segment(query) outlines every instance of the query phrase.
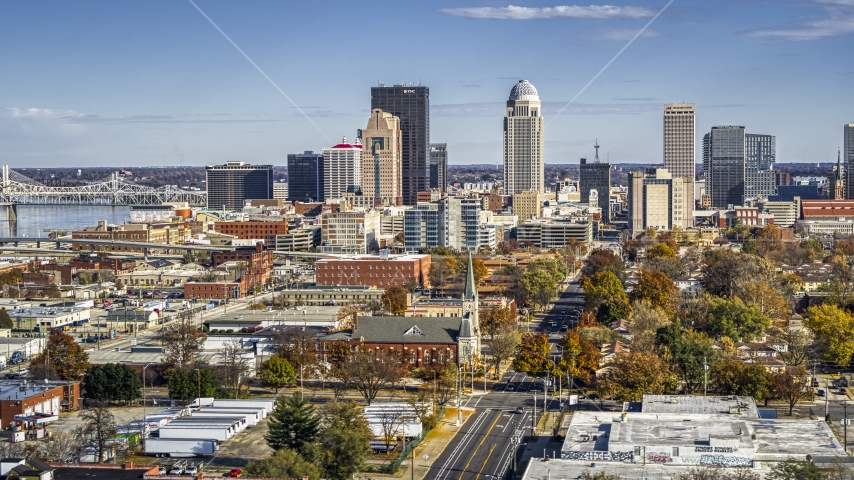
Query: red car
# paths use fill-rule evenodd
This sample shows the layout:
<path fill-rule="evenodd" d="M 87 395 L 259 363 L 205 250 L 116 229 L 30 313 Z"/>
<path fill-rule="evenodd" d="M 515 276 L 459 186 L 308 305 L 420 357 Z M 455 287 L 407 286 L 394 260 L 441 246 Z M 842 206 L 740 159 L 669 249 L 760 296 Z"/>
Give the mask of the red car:
<path fill-rule="evenodd" d="M 238 468 L 232 468 L 229 473 L 228 476 L 231 477 L 238 477 L 242 474 L 242 470 Z"/>

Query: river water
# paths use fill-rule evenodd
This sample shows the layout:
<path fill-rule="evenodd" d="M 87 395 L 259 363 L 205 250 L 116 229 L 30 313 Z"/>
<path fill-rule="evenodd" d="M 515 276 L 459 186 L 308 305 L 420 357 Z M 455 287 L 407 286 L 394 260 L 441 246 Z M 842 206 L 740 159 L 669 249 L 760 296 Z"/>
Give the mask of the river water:
<path fill-rule="evenodd" d="M 110 224 L 122 224 L 130 218 L 130 206 L 66 205 L 17 205 L 17 222 L 9 222 L 6 207 L 0 207 L 0 237 L 47 237 L 51 231 L 66 231 L 69 236 L 72 230 L 80 230 L 88 226 L 96 226 L 99 220 L 105 220 Z"/>

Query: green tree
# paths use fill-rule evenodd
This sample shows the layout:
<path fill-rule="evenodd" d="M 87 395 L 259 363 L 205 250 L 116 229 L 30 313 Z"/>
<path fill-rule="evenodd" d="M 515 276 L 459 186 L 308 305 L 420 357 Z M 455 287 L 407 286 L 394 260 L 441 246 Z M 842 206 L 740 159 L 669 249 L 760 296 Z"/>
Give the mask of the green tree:
<path fill-rule="evenodd" d="M 772 466 L 769 473 L 764 477 L 768 480 L 824 480 L 828 478 L 826 474 L 816 465 L 810 461 L 797 460 L 790 458 L 785 461 L 776 463 Z"/>
<path fill-rule="evenodd" d="M 383 304 L 390 314 L 395 315 L 403 315 L 407 307 L 407 299 L 408 293 L 405 288 L 396 286 L 386 288 L 383 297 Z"/>
<path fill-rule="evenodd" d="M 284 448 L 276 451 L 270 456 L 260 460 L 253 460 L 248 463 L 244 473 L 248 476 L 256 478 L 300 478 L 307 477 L 311 480 L 319 480 L 321 477 L 318 467 L 304 458 L 297 452 L 290 449 Z"/>
<path fill-rule="evenodd" d="M 139 374 L 126 364 L 107 364 L 102 366 L 90 366 L 84 374 L 84 386 L 88 398 L 100 401 L 130 401 L 140 397 L 141 380 Z"/>
<path fill-rule="evenodd" d="M 270 416 L 269 425 L 266 441 L 271 448 L 278 450 L 287 448 L 302 453 L 306 445 L 315 441 L 319 433 L 320 427 L 320 419 L 313 406 L 303 399 L 301 393 L 296 392 L 291 396 L 277 397 L 276 406 Z"/>
<path fill-rule="evenodd" d="M 327 426 L 319 435 L 319 443 L 316 453 L 316 461 L 322 468 L 324 477 L 335 480 L 350 480 L 354 474 L 362 469 L 365 461 L 371 451 L 370 443 L 373 435 L 362 413 L 362 408 L 354 403 L 337 402 L 329 405 L 326 409 L 325 415 Z"/>
<path fill-rule="evenodd" d="M 275 388 L 276 395 L 278 395 L 278 390 L 283 387 L 295 385 L 296 379 L 295 371 L 289 362 L 285 359 L 277 356 L 273 356 L 266 362 L 262 363 L 261 374 L 261 378 L 267 387 Z"/>
<path fill-rule="evenodd" d="M 757 255 L 758 251 L 756 241 L 751 237 L 743 242 L 742 246 L 741 251 L 746 254 Z"/>
<path fill-rule="evenodd" d="M 739 298 L 728 299 L 713 297 L 708 300 L 706 330 L 715 335 L 726 336 L 737 342 L 751 340 L 763 332 L 769 325 L 769 319 L 754 305 L 747 305 Z"/>
<path fill-rule="evenodd" d="M 15 327 L 12 320 L 5 308 L 0 308 L 0 328 L 7 329 L 11 329 Z"/>
<path fill-rule="evenodd" d="M 173 369 L 167 376 L 169 395 L 170 398 L 188 401 L 200 397 L 218 397 L 222 395 L 221 384 L 219 378 L 214 370 L 209 368 L 199 368 L 197 369 Z"/>
<path fill-rule="evenodd" d="M 811 307 L 807 310 L 804 324 L 815 336 L 816 342 L 825 359 L 841 366 L 848 366 L 854 353 L 854 315 L 834 305 L 823 304 Z"/>
<path fill-rule="evenodd" d="M 627 319 L 631 317 L 631 308 L 628 302 L 621 299 L 608 299 L 597 308 L 596 313 L 596 319 L 600 324 L 607 325 L 616 320 Z"/>
<path fill-rule="evenodd" d="M 537 308 L 544 308 L 557 294 L 558 282 L 556 282 L 551 272 L 541 268 L 529 268 L 522 276 L 518 282 L 532 303 Z"/>
<path fill-rule="evenodd" d="M 515 371 L 521 372 L 525 372 L 532 376 L 538 376 L 542 375 L 549 370 L 549 354 L 551 349 L 551 345 L 547 335 L 540 333 L 528 333 L 523 337 L 522 341 L 517 350 L 517 355 L 512 364 Z"/>
<path fill-rule="evenodd" d="M 587 310 L 594 311 L 607 300 L 618 301 L 628 304 L 628 299 L 625 294 L 623 284 L 615 274 L 609 270 L 603 270 L 589 277 L 582 278 L 581 285 L 585 292 L 585 299 Z"/>
<path fill-rule="evenodd" d="M 732 357 L 712 365 L 710 372 L 710 378 L 713 384 L 713 390 L 724 395 L 750 396 L 759 401 L 767 399 L 771 391 L 771 376 L 763 366 L 758 364 L 747 364 Z"/>
<path fill-rule="evenodd" d="M 690 329 L 684 331 L 676 324 L 671 324 L 660 329 L 657 336 L 658 343 L 667 347 L 678 370 L 680 376 L 685 385 L 686 390 L 693 392 L 706 381 L 704 364 L 711 365 L 717 361 L 719 354 L 713 347 L 713 340 L 704 333 Z"/>

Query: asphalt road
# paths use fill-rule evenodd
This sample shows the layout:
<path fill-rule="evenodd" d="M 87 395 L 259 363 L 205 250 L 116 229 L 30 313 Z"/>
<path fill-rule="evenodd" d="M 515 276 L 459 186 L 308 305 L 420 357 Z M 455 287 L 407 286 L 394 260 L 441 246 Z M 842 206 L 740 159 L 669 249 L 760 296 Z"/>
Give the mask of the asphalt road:
<path fill-rule="evenodd" d="M 511 440 L 521 425 L 530 422 L 530 412 L 519 414 L 498 409 L 483 409 L 470 416 L 452 442 L 432 465 L 425 478 L 440 480 L 504 479 L 511 472 L 513 459 L 516 449 Z"/>
<path fill-rule="evenodd" d="M 510 370 L 484 394 L 484 384 L 476 381 L 473 390 L 479 394 L 468 397 L 463 406 L 476 408 L 476 413 L 470 416 L 458 433 L 435 462 L 425 478 L 440 480 L 470 480 L 489 479 L 502 480 L 511 478 L 514 457 L 521 444 L 525 444 L 530 437 L 535 409 L 539 417 L 544 408 L 550 411 L 560 411 L 562 402 L 551 393 L 544 399 L 544 386 L 541 378 L 538 382 L 526 374 Z M 557 347 L 566 329 L 572 327 L 571 312 L 584 306 L 583 293 L 577 283 L 568 283 L 548 311 L 538 315 L 529 325 L 531 331 L 543 331 L 549 334 L 553 355 L 557 356 L 561 353 Z M 519 441 L 514 444 L 511 440 L 515 433 Z M 522 413 L 515 413 L 517 407 L 522 407 Z"/>

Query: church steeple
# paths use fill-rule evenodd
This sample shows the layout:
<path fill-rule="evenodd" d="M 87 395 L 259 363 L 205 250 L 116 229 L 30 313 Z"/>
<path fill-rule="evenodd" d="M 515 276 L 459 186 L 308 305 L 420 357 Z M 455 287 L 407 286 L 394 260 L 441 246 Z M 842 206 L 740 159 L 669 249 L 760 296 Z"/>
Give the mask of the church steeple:
<path fill-rule="evenodd" d="M 467 273 L 466 277 L 465 292 L 463 299 L 466 300 L 477 300 L 477 292 L 476 283 L 474 277 L 473 261 L 472 260 L 471 252 L 469 250 L 468 255 Z"/>

